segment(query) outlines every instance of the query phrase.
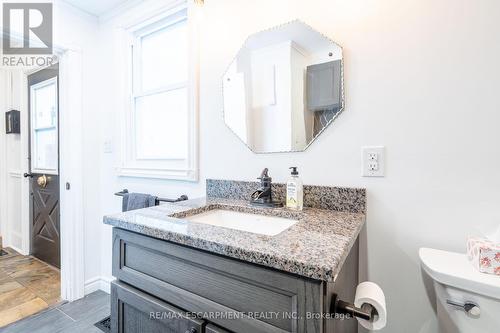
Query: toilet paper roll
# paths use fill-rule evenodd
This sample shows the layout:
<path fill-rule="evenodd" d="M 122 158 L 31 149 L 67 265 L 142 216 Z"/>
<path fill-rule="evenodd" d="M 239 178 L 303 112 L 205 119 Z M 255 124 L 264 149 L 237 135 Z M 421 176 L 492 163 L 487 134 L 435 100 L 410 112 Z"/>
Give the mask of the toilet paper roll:
<path fill-rule="evenodd" d="M 374 317 L 373 321 L 369 321 L 358 318 L 358 322 L 364 327 L 369 330 L 380 330 L 386 326 L 387 318 L 387 312 L 386 307 L 385 296 L 381 288 L 376 284 L 372 282 L 367 281 L 359 284 L 356 289 L 356 291 L 354 303 L 356 307 L 360 307 L 364 304 L 367 303 L 373 306 L 376 310 L 378 314 Z"/>

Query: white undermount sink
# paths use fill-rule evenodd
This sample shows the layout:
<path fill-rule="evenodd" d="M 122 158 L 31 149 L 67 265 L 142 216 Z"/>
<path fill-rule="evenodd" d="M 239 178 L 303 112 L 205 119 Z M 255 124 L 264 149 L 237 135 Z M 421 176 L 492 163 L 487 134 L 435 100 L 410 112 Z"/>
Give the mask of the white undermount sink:
<path fill-rule="evenodd" d="M 253 214 L 219 209 L 214 209 L 198 214 L 186 217 L 187 220 L 198 223 L 206 224 L 238 230 L 259 234 L 270 236 L 274 236 L 286 230 L 299 221 L 280 217 Z"/>

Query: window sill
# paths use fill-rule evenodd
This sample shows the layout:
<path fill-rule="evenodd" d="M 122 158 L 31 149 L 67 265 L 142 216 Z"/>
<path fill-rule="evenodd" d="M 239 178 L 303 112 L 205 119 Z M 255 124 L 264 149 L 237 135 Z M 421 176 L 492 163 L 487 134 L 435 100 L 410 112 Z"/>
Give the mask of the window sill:
<path fill-rule="evenodd" d="M 139 168 L 129 167 L 116 167 L 117 175 L 120 177 L 128 177 L 143 178 L 160 179 L 173 180 L 194 182 L 198 182 L 198 172 L 195 170 L 176 170 L 154 169 Z"/>

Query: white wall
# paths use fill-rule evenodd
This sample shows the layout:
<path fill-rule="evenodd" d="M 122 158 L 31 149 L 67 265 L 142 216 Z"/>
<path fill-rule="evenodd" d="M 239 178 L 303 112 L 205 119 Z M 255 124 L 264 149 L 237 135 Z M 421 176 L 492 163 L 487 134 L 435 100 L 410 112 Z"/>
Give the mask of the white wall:
<path fill-rule="evenodd" d="M 0 128 L 0 149 L 3 158 L 0 164 L 1 175 L 0 188 L 1 193 L 0 198 L 4 204 L 1 208 L 0 234 L 2 234 L 4 246 L 7 244 L 16 248 L 22 248 L 22 240 L 21 227 L 19 219 L 20 215 L 20 211 L 19 206 L 21 197 L 19 193 L 20 189 L 20 134 L 5 134 L 5 118 L 2 118 Z M 16 97 L 12 93 L 12 85 L 14 81 L 14 77 L 10 71 L 4 69 L 0 71 L 0 87 L 1 95 L 0 108 L 5 112 L 14 109 L 19 110 L 19 105 L 16 104 Z M 1 116 L 4 117 L 4 112 Z"/>
<path fill-rule="evenodd" d="M 102 52 L 99 48 L 99 24 L 98 19 L 62 2 L 58 2 L 54 15 L 54 38 L 56 44 L 77 49 L 82 53 L 82 75 L 83 79 L 82 86 L 83 116 L 82 120 L 83 152 L 83 176 L 84 234 L 85 270 L 85 281 L 90 281 L 100 274 L 101 269 L 100 265 L 101 247 L 100 235 L 101 227 L 95 222 L 101 220 L 99 196 L 95 193 L 101 183 L 99 166 L 101 162 L 100 145 L 102 126 L 100 111 L 102 98 L 102 87 L 100 82 L 104 67 L 101 61 Z"/>
<path fill-rule="evenodd" d="M 0 106 L 1 110 L 8 110 L 10 101 L 8 101 L 9 89 L 9 85 L 10 73 L 4 69 L 0 69 L 0 96 L 3 98 L 0 98 Z M 0 202 L 6 202 L 7 194 L 6 190 L 7 186 L 6 158 L 0 158 Z M 3 205 L 0 205 L 0 235 L 2 238 L 3 244 L 5 244 L 5 239 L 8 225 L 7 222 L 7 207 Z M 5 125 L 4 121 L 0 121 L 0 152 L 5 155 L 6 148 L 6 144 Z"/>
<path fill-rule="evenodd" d="M 22 201 L 21 194 L 22 171 L 21 154 L 21 134 L 7 134 L 3 131 L 5 138 L 6 189 L 6 224 L 8 232 L 6 235 L 6 243 L 16 249 L 23 249 L 23 228 L 21 222 L 21 205 Z M 20 91 L 12 88 L 21 83 L 21 76 L 15 72 L 6 73 L 9 88 L 7 101 L 8 105 L 7 109 L 21 110 Z"/>
<path fill-rule="evenodd" d="M 273 151 L 287 151 L 291 150 L 292 126 L 292 119 L 290 114 L 291 104 L 291 42 L 283 42 L 278 44 L 250 50 L 250 70 L 252 79 L 252 83 L 248 90 L 251 90 L 251 113 L 253 117 L 252 125 L 253 131 L 253 149 L 260 152 Z"/>
<path fill-rule="evenodd" d="M 290 84 L 291 95 L 291 150 L 300 150 L 307 146 L 308 142 L 308 130 L 307 125 L 313 121 L 313 112 L 306 111 L 305 94 L 306 87 L 305 82 L 306 70 L 303 70 L 309 65 L 308 61 L 309 55 L 292 44 L 291 53 L 291 86 Z"/>
<path fill-rule="evenodd" d="M 363 260 L 361 269 L 363 276 L 380 284 L 386 292 L 390 320 L 385 332 L 436 332 L 435 319 L 423 287 L 417 254 L 419 246 L 427 246 L 464 252 L 466 236 L 481 227 L 500 223 L 500 177 L 498 173 L 500 154 L 495 144 L 500 141 L 499 123 L 500 49 L 497 32 L 500 28 L 500 3 L 492 0 L 473 2 L 462 0 L 435 1 L 289 0 L 220 0 L 206 1 L 202 16 L 200 137 L 201 181 L 199 185 L 163 181 L 114 179 L 109 155 L 103 159 L 101 200 L 105 214 L 119 208 L 118 200 L 112 197 L 112 191 L 122 187 L 166 195 L 190 194 L 197 195 L 203 192 L 205 178 L 254 180 L 263 167 L 269 167 L 274 181 L 285 181 L 289 165 L 297 165 L 306 184 L 360 186 L 368 188 L 368 214 L 366 231 L 362 237 Z M 246 37 L 250 34 L 298 17 L 344 46 L 345 70 L 346 110 L 305 153 L 261 155 L 252 154 L 224 124 L 221 117 L 222 99 L 220 78 Z M 386 178 L 360 178 L 360 148 L 365 145 L 383 145 L 387 147 L 387 163 Z M 108 250 L 111 245 L 109 231 L 103 238 L 103 249 Z M 110 274 L 109 254 L 103 264 L 103 274 Z M 112 116 L 108 115 L 109 128 L 113 126 Z"/>

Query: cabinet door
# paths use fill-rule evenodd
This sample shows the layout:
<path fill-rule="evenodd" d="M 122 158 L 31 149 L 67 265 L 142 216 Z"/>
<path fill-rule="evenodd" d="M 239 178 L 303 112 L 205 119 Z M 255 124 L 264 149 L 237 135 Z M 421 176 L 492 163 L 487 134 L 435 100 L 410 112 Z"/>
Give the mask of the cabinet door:
<path fill-rule="evenodd" d="M 204 321 L 188 317 L 186 313 L 166 303 L 121 282 L 112 282 L 111 287 L 111 333 L 118 333 L 204 333 Z"/>

